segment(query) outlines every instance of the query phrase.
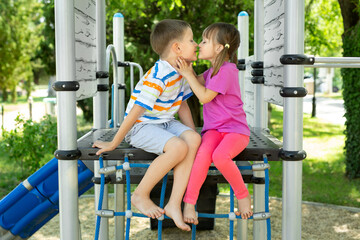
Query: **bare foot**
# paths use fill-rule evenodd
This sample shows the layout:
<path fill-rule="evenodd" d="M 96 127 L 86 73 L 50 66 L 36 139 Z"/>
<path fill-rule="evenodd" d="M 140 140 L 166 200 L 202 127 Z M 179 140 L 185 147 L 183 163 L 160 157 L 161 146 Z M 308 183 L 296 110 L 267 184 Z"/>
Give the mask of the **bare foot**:
<path fill-rule="evenodd" d="M 187 231 L 191 231 L 191 230 L 190 226 L 186 224 L 183 220 L 183 218 L 180 206 L 175 206 L 169 203 L 165 206 L 165 214 L 172 219 L 177 227 L 182 230 Z"/>
<path fill-rule="evenodd" d="M 160 217 L 165 213 L 164 209 L 161 208 L 156 205 L 149 197 L 143 196 L 134 192 L 132 195 L 131 199 L 131 203 L 142 213 L 147 216 L 153 219 Z"/>
<path fill-rule="evenodd" d="M 242 218 L 242 219 L 246 219 L 250 218 L 253 214 L 252 210 L 251 209 L 251 197 L 249 193 L 246 198 L 241 199 L 237 199 L 238 201 L 238 209 L 239 209 L 235 214 L 239 216 L 240 214 Z"/>
<path fill-rule="evenodd" d="M 184 209 L 183 213 L 184 217 L 184 222 L 191 224 L 193 224 L 197 225 L 199 223 L 198 220 L 197 215 L 196 217 L 195 205 L 190 204 L 188 203 L 184 203 Z"/>

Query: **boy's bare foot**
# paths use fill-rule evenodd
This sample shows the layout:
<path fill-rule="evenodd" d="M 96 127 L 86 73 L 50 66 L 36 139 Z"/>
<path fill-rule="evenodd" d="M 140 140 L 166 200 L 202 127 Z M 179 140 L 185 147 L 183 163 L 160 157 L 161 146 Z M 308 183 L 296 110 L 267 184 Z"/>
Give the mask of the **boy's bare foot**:
<path fill-rule="evenodd" d="M 156 205 L 149 197 L 143 196 L 134 192 L 132 195 L 131 199 L 131 203 L 142 213 L 147 216 L 153 219 L 160 217 L 165 213 L 164 209 L 161 208 Z"/>
<path fill-rule="evenodd" d="M 184 220 L 186 223 L 193 224 L 197 225 L 199 223 L 198 220 L 197 215 L 196 217 L 195 205 L 190 204 L 188 203 L 184 203 L 184 209 L 183 213 L 184 217 Z"/>
<path fill-rule="evenodd" d="M 238 201 L 238 211 L 235 212 L 236 215 L 241 215 L 242 219 L 246 219 L 250 218 L 253 214 L 252 210 L 251 209 L 251 197 L 249 193 L 246 198 L 241 199 L 237 199 Z"/>
<path fill-rule="evenodd" d="M 191 231 L 191 229 L 189 225 L 188 225 L 184 222 L 180 206 L 174 206 L 173 204 L 169 203 L 165 206 L 164 211 L 165 209 L 165 214 L 172 219 L 177 227 L 182 230 L 187 231 Z"/>

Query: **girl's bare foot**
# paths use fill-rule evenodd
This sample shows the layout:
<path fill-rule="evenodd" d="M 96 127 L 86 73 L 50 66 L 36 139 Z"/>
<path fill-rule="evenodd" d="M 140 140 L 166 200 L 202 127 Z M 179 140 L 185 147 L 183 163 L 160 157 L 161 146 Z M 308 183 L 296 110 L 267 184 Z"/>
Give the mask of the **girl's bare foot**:
<path fill-rule="evenodd" d="M 136 189 L 135 191 L 132 195 L 131 199 L 131 203 L 142 213 L 147 216 L 153 219 L 160 217 L 165 213 L 164 209 L 163 209 L 159 207 L 147 196 L 143 196 L 140 194 L 136 193 Z"/>
<path fill-rule="evenodd" d="M 197 225 L 198 223 L 198 218 L 197 218 L 195 209 L 195 205 L 190 204 L 188 203 L 184 203 L 184 209 L 183 213 L 184 217 L 184 220 L 186 223 L 193 224 Z"/>
<path fill-rule="evenodd" d="M 187 231 L 191 231 L 191 229 L 189 225 L 188 225 L 184 222 L 180 206 L 176 206 L 170 203 L 169 203 L 165 206 L 164 211 L 165 209 L 165 214 L 172 219 L 177 227 L 182 230 Z"/>
<path fill-rule="evenodd" d="M 241 199 L 237 199 L 238 201 L 238 211 L 234 213 L 239 216 L 240 214 L 242 218 L 242 219 L 246 219 L 250 218 L 253 214 L 252 210 L 251 209 L 251 197 L 249 193 L 246 198 Z"/>

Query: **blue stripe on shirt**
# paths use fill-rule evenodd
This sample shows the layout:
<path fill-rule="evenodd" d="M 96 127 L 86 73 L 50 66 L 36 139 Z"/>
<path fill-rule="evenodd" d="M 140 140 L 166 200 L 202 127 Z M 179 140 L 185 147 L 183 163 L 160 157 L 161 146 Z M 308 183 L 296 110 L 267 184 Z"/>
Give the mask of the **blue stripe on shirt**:
<path fill-rule="evenodd" d="M 148 116 L 146 115 L 142 115 L 144 116 L 140 116 L 142 117 L 153 120 L 157 120 L 161 118 Z"/>
<path fill-rule="evenodd" d="M 160 80 L 164 83 L 164 81 L 173 76 L 177 74 L 177 72 L 175 71 L 173 71 L 168 74 L 162 78 L 157 77 L 158 72 L 159 68 L 158 66 L 158 62 L 156 62 L 155 65 L 155 71 L 153 75 L 153 78 Z"/>
<path fill-rule="evenodd" d="M 153 109 L 151 107 L 139 101 L 135 101 L 134 105 L 135 104 L 136 104 L 146 109 L 151 111 Z"/>
<path fill-rule="evenodd" d="M 187 100 L 189 98 L 193 95 L 193 92 L 192 92 L 188 94 L 183 97 L 183 101 Z"/>
<path fill-rule="evenodd" d="M 182 92 L 180 92 L 176 98 L 172 100 L 164 101 L 163 101 L 158 98 L 156 101 L 156 102 L 161 103 L 170 104 L 171 102 L 171 104 L 175 102 L 179 97 L 183 96 L 184 93 Z"/>

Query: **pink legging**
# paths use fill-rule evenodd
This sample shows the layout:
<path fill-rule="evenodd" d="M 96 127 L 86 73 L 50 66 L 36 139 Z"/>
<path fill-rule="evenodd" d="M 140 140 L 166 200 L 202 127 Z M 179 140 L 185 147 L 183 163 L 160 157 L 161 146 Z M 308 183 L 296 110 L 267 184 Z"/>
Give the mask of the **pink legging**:
<path fill-rule="evenodd" d="M 184 198 L 184 202 L 195 205 L 197 201 L 200 189 L 206 178 L 208 170 L 212 162 L 213 162 L 217 169 L 220 171 L 231 186 L 237 199 L 245 198 L 248 194 L 248 192 L 238 167 L 232 159 L 245 149 L 249 142 L 249 136 L 243 135 L 244 134 L 219 132 L 216 130 L 209 130 L 203 135 L 201 144 L 197 153 L 193 166 Z"/>

